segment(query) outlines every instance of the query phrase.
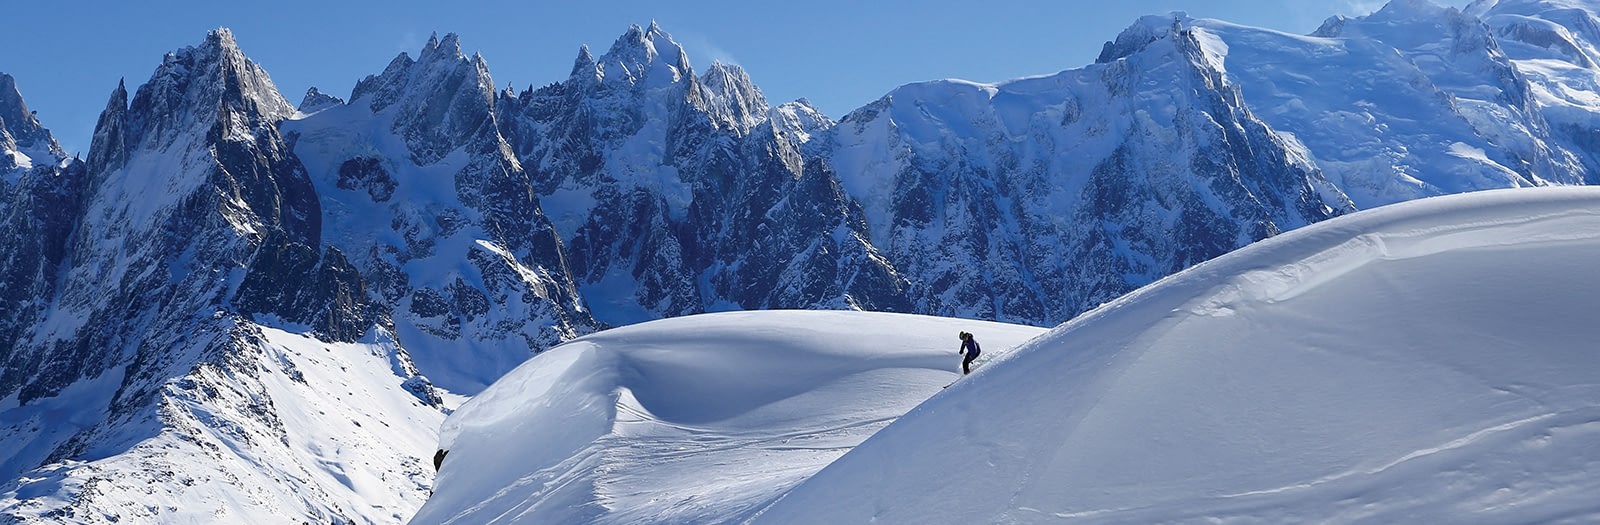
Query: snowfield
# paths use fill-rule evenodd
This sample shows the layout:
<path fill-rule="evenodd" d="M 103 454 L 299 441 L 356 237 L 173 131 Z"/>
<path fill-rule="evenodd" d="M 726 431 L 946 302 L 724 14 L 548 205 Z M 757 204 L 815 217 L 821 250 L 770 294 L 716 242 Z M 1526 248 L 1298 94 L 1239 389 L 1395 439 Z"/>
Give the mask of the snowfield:
<path fill-rule="evenodd" d="M 974 331 L 988 354 L 1000 353 L 1045 331 L 1034 327 L 898 314 L 827 311 L 723 312 L 655 321 L 588 335 L 535 357 L 462 406 L 443 426 L 440 444 L 450 451 L 437 478 L 436 491 L 412 523 L 710 523 L 731 520 L 760 508 L 953 381 L 959 373 L 958 331 Z"/>
<path fill-rule="evenodd" d="M 535 358 L 462 407 L 445 422 L 441 440 L 450 451 L 432 496 L 413 523 L 983 523 L 1594 522 L 1600 516 L 1600 330 L 1593 317 L 1600 285 L 1600 188 L 1545 188 L 1491 191 L 1431 198 L 1365 211 L 1285 233 L 1167 278 L 1045 333 L 1023 327 L 912 316 L 841 312 L 748 312 L 670 319 L 594 334 Z M 973 331 L 997 359 L 952 386 L 957 330 Z"/>

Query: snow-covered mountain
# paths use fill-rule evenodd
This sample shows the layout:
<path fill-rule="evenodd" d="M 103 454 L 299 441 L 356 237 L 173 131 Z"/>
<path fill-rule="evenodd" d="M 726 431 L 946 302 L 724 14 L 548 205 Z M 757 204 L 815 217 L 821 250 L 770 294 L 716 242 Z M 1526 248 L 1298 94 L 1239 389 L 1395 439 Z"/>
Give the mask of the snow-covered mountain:
<path fill-rule="evenodd" d="M 1600 7 L 1591 2 L 1569 1 L 1481 0 L 1467 7 L 1467 13 L 1481 18 L 1491 29 L 1505 54 L 1520 75 L 1529 82 L 1528 94 L 1535 102 L 1549 126 L 1554 146 L 1566 149 L 1583 161 L 1588 173 L 1586 182 L 1595 183 L 1595 173 L 1600 173 L 1600 49 Z"/>
<path fill-rule="evenodd" d="M 845 117 L 820 143 L 820 150 L 849 193 L 864 204 L 873 242 L 910 280 L 908 294 L 918 312 L 1051 325 L 1156 279 L 1251 242 L 1355 209 L 1339 190 L 1325 180 L 1302 148 L 1277 136 L 1248 109 L 1201 36 L 1170 19 L 1151 18 L 1144 23 L 1168 23 L 1171 27 L 1136 26 L 1117 39 L 1099 64 L 1050 76 L 990 85 L 945 81 L 908 85 Z"/>
<path fill-rule="evenodd" d="M 66 241 L 81 210 L 86 179 L 83 161 L 67 158 L 54 137 L 29 110 L 13 78 L 0 72 L 0 241 L 6 249 L 0 257 L 0 349 L 13 348 L 45 311 L 41 298 L 52 297 L 60 269 L 66 256 Z M 17 374 L 0 374 L 0 388 L 18 381 Z M 10 359 L 9 351 L 0 358 Z"/>
<path fill-rule="evenodd" d="M 1489 27 L 1477 18 L 1426 1 L 1395 1 L 1372 15 L 1356 19 L 1332 18 L 1310 36 L 1296 36 L 1212 21 L 1195 21 L 1225 49 L 1225 62 L 1254 108 L 1276 129 L 1292 134 L 1310 149 L 1317 164 L 1362 208 L 1427 196 L 1490 188 L 1583 183 L 1592 167 L 1584 165 L 1577 151 L 1560 146 L 1532 94 L 1533 85 L 1504 54 Z M 1353 68 L 1366 74 L 1350 75 Z"/>
<path fill-rule="evenodd" d="M 513 145 L 570 251 L 573 271 L 586 301 L 599 319 L 616 324 L 715 310 L 779 308 L 844 308 L 905 311 L 905 278 L 868 242 L 864 214 L 831 174 L 808 161 L 803 148 L 832 122 L 802 100 L 772 108 L 740 67 L 715 63 L 697 77 L 680 45 L 653 23 L 647 28 L 633 27 L 598 58 L 581 48 L 569 80 L 513 96 L 506 92 L 498 107 Z"/>
<path fill-rule="evenodd" d="M 6 279 L 25 278 L 42 293 L 8 304 L 24 322 L 4 349 L 0 430 L 6 445 L 0 459 L 7 480 L 0 503 L 7 521 L 142 522 L 391 522 L 403 519 L 426 497 L 428 440 L 442 416 L 438 394 L 416 379 L 406 353 L 371 308 L 360 279 L 336 247 L 322 244 L 322 204 L 307 172 L 279 133 L 278 124 L 295 113 L 259 67 L 245 58 L 227 30 L 217 30 L 200 45 L 170 53 L 132 99 L 120 83 L 100 119 L 82 183 L 53 201 L 15 192 L 6 209 L 12 221 L 38 217 L 37 228 L 56 235 L 6 244 L 4 261 L 36 261 L 38 243 L 62 243 L 32 269 L 10 264 Z"/>
<path fill-rule="evenodd" d="M 607 327 L 724 310 L 844 309 L 915 313 L 1049 327 L 1170 274 L 1251 243 L 1379 204 L 1480 189 L 1592 183 L 1600 163 L 1600 76 L 1595 4 L 1566 0 L 1481 1 L 1462 11 L 1402 0 L 1364 18 L 1333 18 L 1313 35 L 1299 36 L 1174 14 L 1140 19 L 1105 47 L 1096 65 L 989 85 L 953 80 L 908 84 L 835 121 L 801 100 L 771 106 L 742 68 L 722 63 L 695 70 L 682 47 L 657 24 L 631 28 L 600 56 L 581 48 L 568 79 L 520 92 L 497 88 L 482 57 L 464 55 L 457 35 L 444 35 L 357 82 L 345 99 L 311 88 L 296 109 L 221 29 L 198 46 L 175 51 L 132 93 L 119 81 L 84 158 L 69 158 L 27 109 L 13 80 L 0 75 L 0 444 L 0 521 L 288 521 L 382 523 L 405 520 L 420 506 L 432 482 L 427 460 L 443 416 L 539 351 Z"/>
<path fill-rule="evenodd" d="M 456 34 L 430 40 L 416 59 L 402 53 L 381 73 L 358 82 L 348 103 L 315 92 L 308 93 L 299 115 L 281 125 L 297 158 L 304 162 L 326 218 L 321 241 L 341 251 L 366 288 L 362 303 L 371 305 L 377 322 L 388 324 L 426 376 L 416 376 L 419 388 L 434 382 L 452 392 L 474 393 L 539 350 L 596 329 L 579 297 L 560 236 L 541 210 L 541 201 L 499 130 L 494 84 L 482 57 L 464 57 Z"/>
<path fill-rule="evenodd" d="M 412 523 L 1056 523 L 1462 522 L 1581 523 L 1600 519 L 1599 390 L 1591 379 L 1600 359 L 1591 349 L 1600 331 L 1585 313 L 1600 283 L 1590 266 L 1600 250 L 1600 189 L 1547 187 L 1431 198 L 1337 218 L 1266 240 L 1176 274 L 1036 337 L 1026 329 L 948 319 L 845 312 L 711 314 L 647 323 L 579 339 L 529 361 L 446 420 L 442 443 L 449 448 L 436 491 Z M 1000 356 L 956 383 L 954 332 L 970 329 Z M 1508 272 L 1533 260 L 1540 272 Z"/>

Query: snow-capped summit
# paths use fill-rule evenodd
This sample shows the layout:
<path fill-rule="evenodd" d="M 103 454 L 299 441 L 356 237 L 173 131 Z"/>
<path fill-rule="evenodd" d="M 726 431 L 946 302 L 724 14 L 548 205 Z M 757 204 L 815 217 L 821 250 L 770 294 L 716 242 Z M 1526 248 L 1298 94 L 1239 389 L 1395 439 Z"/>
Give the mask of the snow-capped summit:
<path fill-rule="evenodd" d="M 324 93 L 314 86 L 308 89 L 300 104 L 297 108 L 297 111 L 302 114 L 308 114 L 337 105 L 344 104 L 343 100 L 335 96 Z"/>
<path fill-rule="evenodd" d="M 1385 5 L 1368 16 L 1374 22 L 1405 19 L 1416 20 L 1429 20 L 1437 22 L 1446 22 L 1440 17 L 1451 11 L 1460 12 L 1456 8 L 1441 5 L 1432 0 L 1389 0 Z"/>
<path fill-rule="evenodd" d="M 1468 12 L 1483 18 L 1495 27 L 1498 35 L 1504 39 L 1526 45 L 1528 50 L 1537 50 L 1539 55 L 1547 55 L 1554 59 L 1568 61 L 1579 67 L 1593 69 L 1600 60 L 1600 51 L 1595 48 L 1596 42 L 1600 42 L 1600 21 L 1593 10 L 1587 10 L 1582 3 L 1571 5 L 1552 2 L 1527 1 L 1523 2 L 1477 2 L 1468 6 Z"/>
<path fill-rule="evenodd" d="M 742 67 L 718 62 L 695 72 L 684 49 L 657 24 L 631 27 L 599 57 L 581 47 L 569 77 L 521 92 L 496 86 L 481 55 L 463 55 L 461 38 L 448 33 L 357 82 L 346 103 L 311 89 L 296 112 L 222 29 L 166 58 L 147 83 L 112 89 L 85 163 L 25 150 L 21 107 L 0 90 L 0 147 L 11 153 L 0 193 L 0 473 L 0 512 L 23 519 L 60 515 L 179 521 L 195 516 L 287 516 L 313 522 L 393 522 L 417 507 L 427 491 L 434 432 L 442 413 L 543 349 L 606 327 L 719 310 L 852 308 L 1052 325 L 1219 254 L 1359 209 L 1447 193 L 1525 186 L 1592 183 L 1600 169 L 1600 118 L 1593 1 L 1482 1 L 1463 11 L 1407 0 L 1368 16 L 1334 20 L 1309 37 L 1174 14 L 1142 18 L 1106 46 L 1098 63 L 1060 73 L 993 83 L 948 79 L 904 85 L 835 122 L 803 100 L 772 107 Z"/>
<path fill-rule="evenodd" d="M 293 106 L 284 99 L 263 70 L 244 56 L 230 30 L 224 28 L 210 31 L 201 45 L 168 53 L 149 81 L 139 90 L 132 101 L 129 135 L 131 146 L 147 148 L 165 147 L 179 135 L 192 131 L 191 126 L 221 126 L 222 136 L 232 139 L 247 139 L 255 129 L 272 125 L 293 113 Z"/>
<path fill-rule="evenodd" d="M 14 210 L 7 223 L 45 243 L 5 240 L 4 252 L 41 260 L 36 267 L 0 267 L 0 282 L 10 285 L 29 278 L 31 296 L 19 302 L 4 298 L 5 321 L 22 320 L 22 331 L 1 323 L 0 406 L 4 407 L 0 477 L 7 479 L 0 505 L 10 519 L 29 520 L 49 516 L 111 516 L 115 519 L 237 521 L 294 515 L 309 521 L 348 521 L 380 511 L 349 504 L 363 488 L 336 465 L 349 461 L 398 480 L 420 471 L 421 453 L 392 455 L 436 421 L 439 411 L 423 403 L 432 390 L 414 371 L 364 292 L 362 278 L 338 247 L 324 244 L 322 206 L 306 170 L 279 133 L 279 124 L 294 113 L 262 69 L 246 58 L 227 30 L 215 30 L 200 45 L 169 53 L 131 99 L 120 81 L 101 116 L 85 175 L 54 178 L 85 181 L 41 200 L 34 193 L 7 195 Z M 405 485 L 373 489 L 385 506 L 422 498 L 417 488 Z M 332 388 L 367 401 L 360 411 L 319 404 Z M 325 366 L 372 372 L 328 378 Z M 341 440 L 358 445 L 355 449 L 313 451 Z M 322 346 L 345 341 L 338 358 Z M 375 428 L 404 429 L 393 435 L 378 435 Z"/>
<path fill-rule="evenodd" d="M 1467 13 L 1481 18 L 1490 28 L 1520 75 L 1529 81 L 1529 94 L 1550 126 L 1551 147 L 1569 152 L 1577 156 L 1588 170 L 1587 183 L 1599 181 L 1594 174 L 1600 172 L 1600 101 L 1600 21 L 1600 7 L 1591 2 L 1563 0 L 1485 0 L 1468 5 Z"/>
<path fill-rule="evenodd" d="M 495 134 L 493 108 L 496 91 L 486 63 L 479 54 L 469 58 L 462 54 L 459 37 L 451 32 L 443 38 L 431 37 L 415 61 L 406 53 L 399 54 L 381 74 L 369 76 L 358 82 L 352 92 L 350 104 L 362 104 L 392 120 L 391 129 L 405 141 L 410 150 L 411 160 L 419 165 L 434 164 L 450 152 L 478 138 Z M 417 111 L 389 112 L 392 106 L 406 107 Z M 491 147 L 479 143 L 476 149 Z"/>
<path fill-rule="evenodd" d="M 1131 55 L 1141 50 L 1150 43 L 1166 37 L 1172 32 L 1179 29 L 1190 19 L 1186 12 L 1176 11 L 1164 16 L 1152 15 L 1142 17 L 1133 24 L 1119 33 L 1115 40 L 1106 42 L 1095 63 L 1108 63 Z"/>
<path fill-rule="evenodd" d="M 677 82 L 693 74 L 686 52 L 653 20 L 646 29 L 632 24 L 627 32 L 617 39 L 606 53 L 596 61 L 592 73 L 594 81 L 609 87 L 631 87 L 642 84 L 646 87 L 656 87 Z"/>
<path fill-rule="evenodd" d="M 910 84 L 845 117 L 828 136 L 829 162 L 849 194 L 864 205 L 873 245 L 904 275 L 917 276 L 907 289 L 915 311 L 1039 324 L 1052 324 L 1175 271 L 1259 239 L 1354 209 L 1341 192 L 1326 181 L 1301 146 L 1275 133 L 1250 110 L 1203 32 L 1192 30 L 1183 14 L 1142 19 L 1108 47 L 1107 62 L 1053 75 L 992 84 L 947 80 Z"/>
<path fill-rule="evenodd" d="M 713 123 L 742 133 L 764 121 L 769 107 L 764 96 L 755 86 L 743 68 L 736 65 L 715 62 L 698 78 L 697 88 L 690 91 L 691 102 L 706 111 Z"/>
<path fill-rule="evenodd" d="M 1398 4 L 1366 17 L 1331 20 L 1310 37 L 1210 20 L 1196 20 L 1191 25 L 1215 45 L 1207 45 L 1240 90 L 1247 106 L 1276 132 L 1305 146 L 1311 160 L 1361 209 L 1432 195 L 1495 188 L 1585 183 L 1588 171 L 1580 148 L 1560 147 L 1560 127 L 1551 123 L 1527 76 L 1501 51 L 1496 39 L 1479 19 L 1423 1 Z M 1353 69 L 1372 73 L 1351 75 Z"/>
<path fill-rule="evenodd" d="M 527 174 L 502 136 L 495 105 L 499 96 L 482 57 L 465 57 L 455 34 L 430 40 L 415 61 L 402 52 L 381 74 L 366 77 L 355 86 L 350 102 L 285 123 L 283 129 L 295 138 L 295 155 L 304 161 L 330 218 L 324 242 L 342 248 L 367 285 L 366 299 L 377 304 L 418 367 L 405 373 L 424 376 L 453 392 L 473 393 L 542 347 L 594 330 L 566 270 L 564 247 L 545 217 Z M 475 351 L 457 351 L 464 344 L 474 345 Z"/>

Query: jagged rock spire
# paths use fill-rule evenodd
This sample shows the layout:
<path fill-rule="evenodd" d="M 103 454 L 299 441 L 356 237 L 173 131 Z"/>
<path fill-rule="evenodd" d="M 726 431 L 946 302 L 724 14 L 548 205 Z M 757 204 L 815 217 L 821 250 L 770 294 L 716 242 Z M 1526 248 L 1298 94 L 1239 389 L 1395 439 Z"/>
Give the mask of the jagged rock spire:
<path fill-rule="evenodd" d="M 632 24 L 626 33 L 616 40 L 606 54 L 597 59 L 596 77 L 608 85 L 638 85 L 643 82 L 649 85 L 661 85 L 680 81 L 694 75 L 684 49 L 653 21 L 646 29 Z M 574 73 L 582 73 L 576 67 Z"/>
<path fill-rule="evenodd" d="M 589 48 L 586 44 L 581 46 L 569 76 L 575 79 L 585 75 L 592 77 L 597 75 L 596 60 Z"/>
<path fill-rule="evenodd" d="M 126 137 L 126 115 L 128 108 L 128 94 L 125 84 L 125 79 L 119 79 L 118 83 L 109 98 L 97 122 L 87 161 L 89 172 L 94 173 L 103 173 L 122 166 L 128 156 Z"/>
<path fill-rule="evenodd" d="M 36 154 L 41 153 L 52 155 L 58 158 L 64 158 L 65 154 L 51 133 L 41 124 L 25 102 L 16 84 L 14 78 L 4 73 L 0 73 L 0 131 L 11 136 L 17 147 L 32 151 Z"/>

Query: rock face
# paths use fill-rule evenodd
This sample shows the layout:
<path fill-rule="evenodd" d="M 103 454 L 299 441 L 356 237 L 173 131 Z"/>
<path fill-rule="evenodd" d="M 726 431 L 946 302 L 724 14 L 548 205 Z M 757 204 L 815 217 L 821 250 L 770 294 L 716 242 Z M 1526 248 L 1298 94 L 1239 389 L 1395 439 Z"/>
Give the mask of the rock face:
<path fill-rule="evenodd" d="M 597 328 L 579 296 L 562 239 L 542 210 L 541 198 L 502 134 L 497 97 L 485 60 L 462 55 L 456 34 L 430 40 L 416 60 L 402 53 L 383 72 L 358 82 L 349 102 L 328 106 L 282 126 L 305 163 L 330 220 L 323 242 L 340 248 L 344 268 L 363 285 L 352 296 L 352 303 L 375 305 L 374 317 L 394 331 L 434 383 L 456 392 L 473 393 L 537 351 Z"/>
<path fill-rule="evenodd" d="M 103 111 L 87 157 L 69 159 L 28 109 L 11 77 L 0 75 L 0 405 L 0 475 L 0 513 L 16 519 L 216 521 L 217 516 L 295 516 L 313 522 L 400 522 L 426 498 L 436 424 L 461 396 L 474 394 L 537 351 L 608 326 L 717 310 L 797 308 L 893 310 L 1050 326 L 1183 268 L 1257 240 L 1357 209 L 1444 193 L 1529 185 L 1593 183 L 1600 170 L 1600 77 L 1595 8 L 1548 0 L 1479 2 L 1465 12 L 1404 0 L 1364 18 L 1332 18 L 1314 35 L 1302 37 L 1178 15 L 1143 18 L 1106 45 L 1096 65 L 992 85 L 949 80 L 906 85 L 834 122 L 803 100 L 771 105 L 739 66 L 714 63 L 697 72 L 682 47 L 658 26 L 632 27 L 599 57 L 582 47 L 566 80 L 522 91 L 497 90 L 482 56 L 465 56 L 455 34 L 437 38 L 356 84 L 347 101 L 312 88 L 295 109 L 221 29 L 198 46 L 172 52 L 133 96 L 120 81 Z"/>
<path fill-rule="evenodd" d="M 907 283 L 867 240 L 864 214 L 825 166 L 808 160 L 805 146 L 811 135 L 832 126 L 828 119 L 802 101 L 772 109 L 741 68 L 716 63 L 696 77 L 682 49 L 654 24 L 647 28 L 634 27 L 598 59 L 582 49 L 568 81 L 502 98 L 499 109 L 510 141 L 563 238 L 570 239 L 572 269 L 585 298 L 603 321 L 622 323 L 722 309 L 793 308 L 863 308 L 905 311 L 909 306 L 902 293 Z"/>
<path fill-rule="evenodd" d="M 48 299 L 55 295 L 69 252 L 68 240 L 83 207 L 87 179 L 83 161 L 67 158 L 50 132 L 41 125 L 28 108 L 11 76 L 0 73 L 0 246 L 5 247 L 0 252 L 0 361 L 7 365 L 0 375 L 0 391 L 15 392 L 21 388 L 26 376 L 40 364 L 35 357 L 24 356 L 18 351 L 33 327 L 49 314 Z"/>
<path fill-rule="evenodd" d="M 277 128 L 293 111 L 260 68 L 243 57 L 227 30 L 217 30 L 200 45 L 171 53 L 131 99 L 120 84 L 102 114 L 87 162 L 63 161 L 54 175 L 37 168 L 25 174 L 5 207 L 7 220 L 40 235 L 5 246 L 6 261 L 29 261 L 34 253 L 45 254 L 34 266 L 7 264 L 5 280 L 30 282 L 38 293 L 19 302 L 9 296 L 0 395 L 7 399 L 5 470 L 21 494 L 55 486 L 71 499 L 8 499 L 4 507 L 11 518 L 99 520 L 95 516 L 171 519 L 188 514 L 222 516 L 251 509 L 237 507 L 225 493 L 244 495 L 268 515 L 296 515 L 319 521 L 346 521 L 366 511 L 355 508 L 314 472 L 324 470 L 290 445 L 307 429 L 286 427 L 285 420 L 325 424 L 307 413 L 331 413 L 303 403 L 275 404 L 294 393 L 273 387 L 278 375 L 305 378 L 263 332 L 261 324 L 296 327 L 327 342 L 371 340 L 373 349 L 389 348 L 395 392 L 414 369 L 402 348 L 380 344 L 388 322 L 341 250 L 322 241 L 324 214 L 312 180 Z M 188 509 L 133 502 L 153 484 L 162 488 L 152 500 L 192 501 Z M 373 471 L 403 472 L 408 458 L 391 456 Z M 419 488 L 397 486 L 390 494 L 420 499 Z"/>
<path fill-rule="evenodd" d="M 1284 141 L 1251 113 L 1212 55 L 1180 20 L 1150 18 L 1108 47 L 1101 64 L 1052 76 L 991 85 L 946 81 L 904 86 L 875 103 L 846 116 L 824 143 L 828 160 L 850 190 L 869 210 L 873 241 L 913 282 L 908 292 L 918 312 L 1048 325 L 1159 278 L 1247 243 L 1354 209 L 1338 189 L 1327 182 L 1298 146 Z"/>

